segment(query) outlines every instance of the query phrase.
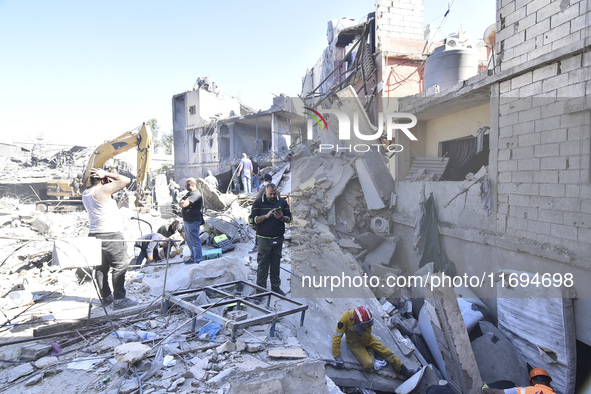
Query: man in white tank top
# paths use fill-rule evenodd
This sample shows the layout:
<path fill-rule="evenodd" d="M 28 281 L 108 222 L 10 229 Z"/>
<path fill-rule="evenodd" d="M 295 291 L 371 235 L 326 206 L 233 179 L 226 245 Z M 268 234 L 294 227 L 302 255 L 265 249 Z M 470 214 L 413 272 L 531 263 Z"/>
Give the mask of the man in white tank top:
<path fill-rule="evenodd" d="M 91 187 L 83 191 L 82 200 L 89 215 L 90 223 L 89 236 L 98 238 L 107 241 L 102 241 L 102 265 L 96 270 L 96 279 L 102 301 L 106 306 L 114 302 L 114 309 L 126 308 L 138 304 L 126 297 L 125 282 L 125 276 L 129 262 L 127 258 L 125 242 L 117 240 L 123 240 L 122 228 L 122 218 L 116 203 L 112 195 L 121 190 L 130 183 L 130 179 L 120 174 L 110 172 L 100 169 L 92 168 L 90 178 Z M 113 294 L 108 282 L 108 274 L 111 270 L 112 278 Z"/>

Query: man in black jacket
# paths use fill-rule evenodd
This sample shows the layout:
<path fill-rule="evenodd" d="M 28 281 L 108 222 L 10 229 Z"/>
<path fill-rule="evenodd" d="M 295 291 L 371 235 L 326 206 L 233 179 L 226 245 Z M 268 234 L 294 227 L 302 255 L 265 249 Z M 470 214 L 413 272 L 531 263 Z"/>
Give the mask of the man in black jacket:
<path fill-rule="evenodd" d="M 186 181 L 185 187 L 189 192 L 180 200 L 179 205 L 182 210 L 182 215 L 184 223 L 184 230 L 186 243 L 191 252 L 191 258 L 185 263 L 199 263 L 202 259 L 202 252 L 200 236 L 200 225 L 203 221 L 202 209 L 203 203 L 202 195 L 197 188 L 195 178 L 190 177 Z"/>
<path fill-rule="evenodd" d="M 271 290 L 281 295 L 286 295 L 280 288 L 281 283 L 280 276 L 280 261 L 282 253 L 283 236 L 285 232 L 285 223 L 291 222 L 292 216 L 287 201 L 279 196 L 275 185 L 271 183 L 266 186 L 264 194 L 253 203 L 249 220 L 251 224 L 256 224 L 258 249 L 257 260 L 258 265 L 257 270 L 257 285 L 264 288 L 267 288 L 267 279 L 270 273 Z"/>

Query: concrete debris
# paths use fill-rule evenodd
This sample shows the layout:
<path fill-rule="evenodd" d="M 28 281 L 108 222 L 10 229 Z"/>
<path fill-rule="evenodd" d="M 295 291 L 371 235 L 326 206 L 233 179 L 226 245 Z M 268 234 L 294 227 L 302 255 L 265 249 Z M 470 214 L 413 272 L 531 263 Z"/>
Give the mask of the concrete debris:
<path fill-rule="evenodd" d="M 57 357 L 49 356 L 47 357 L 43 357 L 34 362 L 35 367 L 39 369 L 42 369 L 55 364 L 59 361 Z"/>
<path fill-rule="evenodd" d="M 117 361 L 122 363 L 133 364 L 144 359 L 148 355 L 151 350 L 149 346 L 136 342 L 130 342 L 117 346 L 114 350 L 114 356 Z"/>
<path fill-rule="evenodd" d="M 139 384 L 136 378 L 131 378 L 126 380 L 124 384 L 120 387 L 119 392 L 119 393 L 124 394 L 129 394 L 134 392 L 139 389 Z"/>
<path fill-rule="evenodd" d="M 29 363 L 26 363 L 19 365 L 9 370 L 7 377 L 7 380 L 9 383 L 14 381 L 24 376 L 26 376 L 34 372 L 34 367 Z"/>
<path fill-rule="evenodd" d="M 268 356 L 272 358 L 296 359 L 306 358 L 307 357 L 303 349 L 299 348 L 300 349 L 273 349 L 268 351 Z"/>
<path fill-rule="evenodd" d="M 227 209 L 237 198 L 237 196 L 233 194 L 229 194 L 221 193 L 202 178 L 197 178 L 197 188 L 202 194 L 205 206 L 205 209 L 211 209 L 217 211 L 223 211 Z"/>
<path fill-rule="evenodd" d="M 236 351 L 236 345 L 235 343 L 230 341 L 227 341 L 215 349 L 219 353 L 227 353 Z"/>
<path fill-rule="evenodd" d="M 37 359 L 42 357 L 49 353 L 53 346 L 50 345 L 35 343 L 31 344 L 28 344 L 21 347 L 20 352 L 20 359 Z"/>
<path fill-rule="evenodd" d="M 239 371 L 239 367 L 232 367 L 225 370 L 224 370 L 207 381 L 208 385 L 215 388 L 219 387 L 229 379 L 232 378 L 233 381 L 234 379 L 234 375 Z"/>
<path fill-rule="evenodd" d="M 248 343 L 246 344 L 246 348 L 245 350 L 250 353 L 256 353 L 264 350 L 265 349 L 265 345 L 262 343 Z"/>
<path fill-rule="evenodd" d="M 42 382 L 44 377 L 45 376 L 41 373 L 35 375 L 26 381 L 24 385 L 26 387 L 28 387 L 36 385 Z"/>

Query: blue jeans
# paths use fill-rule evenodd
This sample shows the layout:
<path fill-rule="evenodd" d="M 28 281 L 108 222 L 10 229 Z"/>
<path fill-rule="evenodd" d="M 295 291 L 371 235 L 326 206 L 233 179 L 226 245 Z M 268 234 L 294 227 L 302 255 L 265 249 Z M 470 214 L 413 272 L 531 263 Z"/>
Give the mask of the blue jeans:
<path fill-rule="evenodd" d="M 202 259 L 202 250 L 201 241 L 199 236 L 200 232 L 200 222 L 184 222 L 184 227 L 186 243 L 189 248 L 191 252 L 191 259 L 195 262 L 200 262 Z"/>
<path fill-rule="evenodd" d="M 259 177 L 257 176 L 253 176 L 252 179 L 252 186 L 251 191 L 258 192 L 259 188 Z"/>
<path fill-rule="evenodd" d="M 251 181 L 251 177 L 249 174 L 248 176 L 243 173 L 241 176 L 241 178 L 245 193 L 250 193 L 251 191 L 251 186 L 250 188 Z"/>

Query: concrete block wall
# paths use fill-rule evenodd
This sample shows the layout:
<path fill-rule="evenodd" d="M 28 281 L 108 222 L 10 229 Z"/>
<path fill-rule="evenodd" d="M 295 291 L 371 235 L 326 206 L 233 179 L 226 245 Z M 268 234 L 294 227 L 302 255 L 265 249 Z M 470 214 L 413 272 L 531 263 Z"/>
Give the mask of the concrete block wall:
<path fill-rule="evenodd" d="M 591 28 L 589 24 L 591 12 L 590 0 L 497 0 L 497 24 L 496 47 L 503 70 L 536 58 L 591 36 Z"/>
<path fill-rule="evenodd" d="M 376 0 L 376 34 L 379 47 L 386 37 L 395 38 L 424 40 L 424 0 Z"/>
<path fill-rule="evenodd" d="M 532 239 L 542 244 L 560 245 L 579 255 L 591 253 L 591 187 L 590 168 L 591 132 L 591 107 L 587 97 L 591 83 L 591 53 L 583 53 L 538 68 L 500 83 L 498 153 L 497 157 L 498 169 L 497 181 L 498 191 L 497 231 Z"/>

